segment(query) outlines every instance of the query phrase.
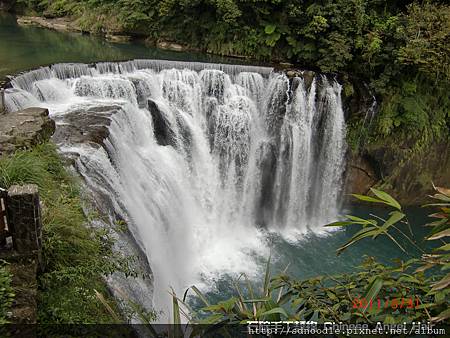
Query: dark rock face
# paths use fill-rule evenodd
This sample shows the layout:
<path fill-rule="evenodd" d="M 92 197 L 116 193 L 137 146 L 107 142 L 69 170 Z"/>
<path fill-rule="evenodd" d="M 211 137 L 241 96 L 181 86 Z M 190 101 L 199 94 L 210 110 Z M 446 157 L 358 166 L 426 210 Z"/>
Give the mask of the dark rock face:
<path fill-rule="evenodd" d="M 260 147 L 258 156 L 260 160 L 258 164 L 261 169 L 261 193 L 258 207 L 259 211 L 256 215 L 257 224 L 264 227 L 269 223 L 273 216 L 271 212 L 273 201 L 273 191 L 274 187 L 277 158 L 276 147 L 271 143 L 267 142 Z"/>
<path fill-rule="evenodd" d="M 29 148 L 40 143 L 47 141 L 53 134 L 55 130 L 55 123 L 49 116 L 48 110 L 43 108 L 29 108 L 17 112 L 0 115 L 0 155 L 13 152 L 17 149 L 24 148 Z"/>
<path fill-rule="evenodd" d="M 171 145 L 175 146 L 174 139 L 174 133 L 171 128 L 169 122 L 165 118 L 155 101 L 149 98 L 148 103 L 148 109 L 151 114 L 154 128 L 154 134 L 158 144 L 163 145 Z"/>
<path fill-rule="evenodd" d="M 372 186 L 389 193 L 404 205 L 417 205 L 425 203 L 428 195 L 432 192 L 432 183 L 438 186 L 448 187 L 450 183 L 450 140 L 436 140 L 421 150 L 414 149 L 414 140 L 406 140 L 399 143 L 392 137 L 363 145 L 357 152 L 349 154 L 346 179 L 347 180 L 346 193 L 366 194 Z M 375 98 L 367 85 L 359 79 L 351 79 L 345 77 L 338 80 L 343 84 L 342 97 L 346 119 L 351 126 L 352 122 L 364 121 L 369 122 L 376 113 L 377 105 L 373 103 Z"/>
<path fill-rule="evenodd" d="M 269 96 L 267 100 L 267 105 L 265 108 L 267 112 L 266 121 L 268 128 L 268 133 L 272 138 L 277 139 L 279 138 L 281 126 L 282 126 L 286 113 L 286 104 L 288 100 L 288 93 L 289 81 L 283 82 L 284 83 L 278 85 L 277 90 L 271 90 Z"/>
<path fill-rule="evenodd" d="M 346 191 L 347 194 L 367 194 L 372 186 L 373 186 L 378 182 L 380 178 L 376 171 L 372 162 L 365 157 L 356 155 L 358 156 L 350 156 L 347 166 L 347 170 L 346 177 L 347 178 Z"/>
<path fill-rule="evenodd" d="M 138 104 L 142 107 L 146 107 L 147 105 L 147 98 L 152 96 L 151 88 L 149 86 L 146 82 L 138 78 L 130 78 L 130 79 L 133 83 L 136 89 L 137 100 Z"/>

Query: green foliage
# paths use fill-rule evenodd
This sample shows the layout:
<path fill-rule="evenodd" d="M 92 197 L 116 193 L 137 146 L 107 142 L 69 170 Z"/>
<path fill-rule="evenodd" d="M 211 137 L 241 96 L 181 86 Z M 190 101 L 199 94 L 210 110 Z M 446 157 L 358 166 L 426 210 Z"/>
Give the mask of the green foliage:
<path fill-rule="evenodd" d="M 11 287 L 12 281 L 12 274 L 8 271 L 6 262 L 0 259 L 0 325 L 8 323 L 8 318 L 7 314 L 10 310 L 15 296 L 12 286 Z"/>
<path fill-rule="evenodd" d="M 435 279 L 427 278 L 424 281 L 424 291 L 426 296 L 431 297 L 430 302 L 426 305 L 428 319 L 435 322 L 439 322 L 450 318 L 450 312 L 447 310 L 450 305 L 450 273 L 445 272 L 450 268 L 450 244 L 446 242 L 446 238 L 450 236 L 450 189 L 435 187 L 436 193 L 432 198 L 438 202 L 427 205 L 427 207 L 437 207 L 439 211 L 428 216 L 436 220 L 425 225 L 433 228 L 426 239 L 430 241 L 441 241 L 440 246 L 429 253 L 424 252 L 420 260 L 416 259 L 404 263 L 406 270 L 416 266 L 415 275 L 410 277 L 415 279 L 416 275 L 431 268 L 435 268 L 440 270 Z M 409 224 L 405 214 L 401 212 L 401 207 L 398 202 L 387 193 L 375 189 L 371 189 L 375 197 L 360 195 L 352 195 L 360 200 L 371 203 L 384 203 L 394 209 L 389 215 L 391 216 L 386 220 L 374 215 L 371 219 L 363 219 L 348 215 L 346 221 L 333 223 L 328 226 L 342 226 L 355 225 L 362 226 L 362 229 L 355 235 L 345 245 L 338 249 L 340 253 L 351 245 L 367 237 L 358 234 L 370 231 L 374 232 L 373 239 L 379 234 L 385 235 L 389 238 L 404 251 L 396 239 L 389 232 L 390 230 L 394 231 L 408 240 L 414 245 L 413 235 Z M 399 228 L 400 223 L 404 223 L 408 225 L 410 230 L 410 237 Z M 432 318 L 430 313 L 434 315 Z M 371 228 L 375 230 L 368 230 Z"/>
<path fill-rule="evenodd" d="M 402 31 L 402 36 L 406 44 L 399 49 L 398 56 L 399 62 L 417 66 L 421 72 L 427 73 L 434 78 L 450 79 L 450 10 L 448 5 L 436 4 L 426 1 L 423 4 L 413 3 L 409 6 L 405 16 L 406 24 Z"/>
<path fill-rule="evenodd" d="M 139 31 L 149 36 L 174 40 L 196 47 L 207 49 L 212 40 L 218 40 L 222 48 L 215 48 L 215 52 L 227 53 L 232 48 L 233 53 L 265 59 L 277 56 L 308 65 L 314 65 L 324 71 L 338 71 L 351 70 L 368 79 L 377 78 L 383 73 L 390 72 L 395 69 L 397 74 L 401 73 L 403 64 L 427 73 L 448 75 L 449 6 L 426 1 L 420 4 L 414 1 L 405 1 L 400 4 L 385 0 L 370 1 L 366 0 L 311 1 L 277 0 L 242 0 L 198 0 L 194 1 L 152 0 L 85 0 L 81 1 L 67 0 L 19 0 L 28 7 L 52 15 L 74 15 L 78 17 L 87 15 L 100 24 L 104 30 L 121 28 L 132 31 Z M 268 52 L 258 49 L 262 44 L 270 47 Z M 246 42 L 255 38 L 257 44 Z"/>
<path fill-rule="evenodd" d="M 261 290 L 259 296 L 256 288 L 248 280 L 244 283 L 235 282 L 236 296 L 211 305 L 203 295 L 199 295 L 205 306 L 198 311 L 191 309 L 184 299 L 182 300 L 173 295 L 177 305 L 173 310 L 177 313 L 176 317 L 183 315 L 192 323 L 201 324 L 215 324 L 217 329 L 226 324 L 244 324 L 248 321 L 258 320 L 263 321 L 315 321 L 322 323 L 329 321 L 352 323 L 374 323 L 379 321 L 387 323 L 401 323 L 416 320 L 430 320 L 430 316 L 447 308 L 449 302 L 445 300 L 446 293 L 442 293 L 437 296 L 430 294 L 432 279 L 428 278 L 421 272 L 415 272 L 414 261 L 402 262 L 394 266 L 386 266 L 377 262 L 373 258 L 367 257 L 355 273 L 330 276 L 320 276 L 304 280 L 296 280 L 284 273 L 273 277 L 267 287 L 267 292 Z"/>
<path fill-rule="evenodd" d="M 7 187 L 16 184 L 33 183 L 39 186 L 43 212 L 43 249 L 42 256 L 45 268 L 39 276 L 39 293 L 38 320 L 42 323 L 107 323 L 116 322 L 116 318 L 106 309 L 99 294 L 103 296 L 109 295 L 103 276 L 118 270 L 130 274 L 134 273 L 130 267 L 128 258 L 118 256 L 111 251 L 113 242 L 110 234 L 106 231 L 90 229 L 87 225 L 88 221 L 83 212 L 78 185 L 65 169 L 54 145 L 47 143 L 28 151 L 19 151 L 12 155 L 0 159 L 0 186 Z M 109 296 L 108 300 L 114 309 L 114 304 Z"/>
<path fill-rule="evenodd" d="M 320 322 L 331 320 L 338 322 L 364 323 L 380 321 L 384 322 L 393 321 L 397 323 L 408 322 L 412 320 L 428 318 L 426 310 L 417 306 L 417 301 L 425 303 L 432 301 L 432 297 L 426 296 L 429 289 L 429 282 L 423 274 L 414 274 L 413 267 L 407 267 L 404 263 L 391 267 L 375 262 L 372 258 L 367 258 L 360 267 L 360 271 L 354 273 L 335 276 L 316 277 L 303 281 L 294 280 L 287 276 L 279 276 L 272 280 L 274 288 L 282 288 L 287 296 L 291 317 L 300 320 L 307 320 L 315 317 Z"/>
<path fill-rule="evenodd" d="M 447 272 L 450 268 L 450 243 L 445 242 L 449 236 L 450 238 L 450 189 L 435 187 L 436 193 L 432 198 L 437 202 L 426 206 L 438 207 L 439 211 L 428 216 L 436 220 L 425 225 L 433 228 L 427 240 L 434 241 L 441 241 L 440 246 L 434 250 L 432 254 L 425 254 L 422 258 L 423 264 L 419 271 L 424 271 L 431 268 L 440 268 L 441 271 L 445 273 L 445 276 L 432 284 L 432 288 L 429 294 L 434 295 L 436 303 L 441 302 L 445 299 L 449 299 L 450 279 L 450 273 Z M 447 309 L 432 319 L 437 322 L 447 320 L 450 318 L 450 312 L 447 305 Z"/>
<path fill-rule="evenodd" d="M 34 151 L 28 152 L 18 152 L 8 157 L 0 158 L 0 186 L 6 188 L 10 187 L 11 185 L 18 184 L 32 183 L 37 184 L 44 194 L 52 192 L 52 174 L 63 180 L 65 175 L 62 165 L 59 159 L 49 154 L 51 146 L 49 145 L 45 145 L 43 146 L 38 146 Z"/>
<path fill-rule="evenodd" d="M 194 285 L 185 292 L 183 299 L 178 298 L 176 294 L 172 291 L 174 318 L 178 320 L 183 316 L 193 323 L 200 324 L 239 324 L 244 323 L 249 320 L 279 320 L 290 317 L 283 306 L 287 297 L 282 297 L 282 290 L 276 290 L 279 288 L 273 286 L 270 276 L 270 257 L 267 263 L 265 275 L 261 290 L 253 286 L 246 275 L 242 274 L 234 283 L 236 296 L 216 304 L 211 304 L 206 297 Z M 205 306 L 198 311 L 193 310 L 186 301 L 188 290 L 192 290 Z M 196 330 L 193 334 L 197 334 Z"/>
<path fill-rule="evenodd" d="M 448 95 L 450 88 L 450 83 L 435 83 L 423 76 L 411 77 L 403 76 L 384 93 L 379 113 L 376 119 L 373 134 L 373 138 L 384 138 L 389 136 L 399 139 L 415 138 L 417 142 L 421 141 L 420 136 L 425 136 L 429 142 L 438 140 L 448 136 L 448 127 L 450 120 L 450 99 Z"/>
<path fill-rule="evenodd" d="M 192 309 L 186 302 L 187 290 L 182 300 L 172 292 L 174 303 L 174 319 L 184 315 L 190 323 L 203 324 L 215 324 L 214 328 L 227 336 L 231 336 L 226 330 L 225 324 L 242 324 L 253 320 L 266 321 L 316 321 L 321 324 L 327 321 L 350 323 L 370 323 L 383 322 L 389 324 L 417 321 L 441 322 L 450 318 L 450 275 L 446 272 L 450 267 L 449 255 L 450 245 L 442 239 L 450 237 L 450 190 L 436 187 L 437 194 L 432 197 L 439 202 L 427 206 L 439 207 L 439 211 L 429 216 L 437 220 L 426 225 L 433 229 L 426 240 L 442 240 L 442 245 L 429 254 L 424 252 L 422 256 L 405 261 L 398 260 L 392 265 L 386 265 L 376 262 L 372 257 L 366 257 L 358 271 L 348 274 L 320 276 L 303 280 L 293 279 L 284 272 L 270 279 L 270 257 L 267 266 L 262 289 L 258 291 L 243 274 L 234 283 L 236 296 L 213 305 L 194 285 L 192 289 L 205 306 L 199 310 Z M 366 238 L 374 239 L 380 235 L 386 236 L 400 246 L 394 236 L 401 235 L 416 245 L 414 241 L 398 227 L 399 223 L 409 224 L 400 204 L 391 196 L 383 191 L 372 189 L 373 196 L 353 195 L 359 200 L 370 203 L 381 204 L 393 209 L 387 220 L 375 215 L 368 219 L 348 215 L 346 221 L 336 222 L 328 226 L 342 226 L 357 225 L 361 230 L 337 251 L 348 250 L 350 245 Z M 432 268 L 437 272 L 426 275 L 424 271 Z M 191 336 L 199 333 L 195 329 Z M 245 284 L 240 280 L 245 277 Z"/>
<path fill-rule="evenodd" d="M 370 238 L 375 239 L 380 235 L 384 235 L 391 239 L 402 251 L 406 251 L 391 234 L 389 231 L 393 228 L 403 234 L 405 234 L 394 225 L 398 223 L 407 217 L 402 211 L 400 204 L 390 195 L 382 191 L 372 188 L 371 191 L 376 197 L 367 196 L 365 195 L 353 194 L 354 197 L 362 201 L 373 203 L 381 203 L 389 206 L 395 209 L 395 210 L 389 213 L 389 218 L 386 220 L 378 217 L 369 219 L 365 219 L 350 215 L 346 215 L 348 221 L 341 221 L 328 224 L 329 227 L 341 227 L 351 225 L 359 225 L 363 228 L 355 234 L 348 242 L 338 249 L 338 254 L 347 249 L 351 245 L 365 238 L 372 237 Z M 379 224 L 379 219 L 383 222 Z"/>

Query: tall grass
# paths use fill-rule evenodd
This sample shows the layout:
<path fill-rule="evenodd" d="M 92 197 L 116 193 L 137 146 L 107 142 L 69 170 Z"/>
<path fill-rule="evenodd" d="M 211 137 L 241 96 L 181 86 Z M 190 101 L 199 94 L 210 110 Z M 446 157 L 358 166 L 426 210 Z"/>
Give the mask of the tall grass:
<path fill-rule="evenodd" d="M 0 259 L 0 325 L 8 323 L 8 313 L 10 310 L 13 302 L 14 296 L 14 291 L 12 287 L 12 277 L 11 273 L 7 270 L 6 262 Z"/>
<path fill-rule="evenodd" d="M 109 296 L 103 276 L 116 270 L 119 264 L 112 251 L 112 241 L 107 232 L 94 230 L 87 226 L 88 222 L 83 210 L 78 183 L 65 169 L 62 161 L 53 144 L 47 143 L 26 151 L 19 151 L 10 156 L 0 158 L 0 187 L 7 188 L 15 184 L 38 184 L 43 214 L 43 250 L 42 255 L 45 267 L 38 277 L 39 288 L 38 301 L 38 321 L 42 323 L 117 323 L 117 316 L 112 316 L 104 304 L 105 300 L 116 310 L 115 304 Z M 102 300 L 98 298 L 98 293 L 103 294 Z"/>

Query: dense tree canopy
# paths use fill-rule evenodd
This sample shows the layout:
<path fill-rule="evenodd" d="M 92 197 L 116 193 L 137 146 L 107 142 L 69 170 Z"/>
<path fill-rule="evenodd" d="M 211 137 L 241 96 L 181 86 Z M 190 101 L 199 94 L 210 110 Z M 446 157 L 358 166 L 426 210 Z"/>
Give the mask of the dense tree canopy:
<path fill-rule="evenodd" d="M 47 0 L 20 0 L 26 5 L 47 15 L 68 15 L 83 16 L 88 30 L 112 30 L 123 29 L 150 36 L 155 39 L 163 38 L 184 43 L 191 46 L 219 54 L 243 55 L 266 60 L 287 59 L 328 72 L 347 70 L 377 78 L 382 73 L 400 71 L 403 65 L 413 65 L 432 76 L 441 76 L 449 79 L 450 6 L 444 5 L 445 1 L 377 0 L 324 0 L 320 1 L 302 0 L 161 0 L 84 0 L 80 1 L 68 0 L 51 1 Z"/>

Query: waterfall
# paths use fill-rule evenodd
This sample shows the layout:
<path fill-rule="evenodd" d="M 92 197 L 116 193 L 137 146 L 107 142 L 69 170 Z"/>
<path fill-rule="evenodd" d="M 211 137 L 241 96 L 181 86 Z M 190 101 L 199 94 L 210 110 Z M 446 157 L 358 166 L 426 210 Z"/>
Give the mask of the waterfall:
<path fill-rule="evenodd" d="M 255 257 L 268 257 L 268 233 L 297 234 L 319 231 L 323 224 L 336 219 L 339 211 L 345 163 L 345 123 L 341 100 L 341 87 L 336 81 L 318 75 L 311 81 L 298 77 L 291 79 L 271 68 L 152 60 L 135 60 L 126 62 L 92 64 L 59 64 L 19 75 L 10 81 L 13 88 L 6 90 L 6 105 L 11 111 L 32 106 L 48 107 L 57 124 L 57 131 L 54 137 L 62 153 L 75 159 L 75 166 L 100 208 L 109 215 L 110 221 L 125 220 L 133 242 L 145 256 L 153 273 L 153 303 L 156 308 L 167 311 L 170 301 L 167 291 L 170 285 L 179 293 L 194 283 L 208 285 L 222 274 L 243 272 L 256 277 Z"/>

